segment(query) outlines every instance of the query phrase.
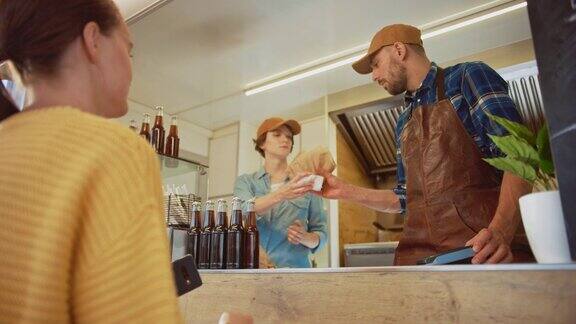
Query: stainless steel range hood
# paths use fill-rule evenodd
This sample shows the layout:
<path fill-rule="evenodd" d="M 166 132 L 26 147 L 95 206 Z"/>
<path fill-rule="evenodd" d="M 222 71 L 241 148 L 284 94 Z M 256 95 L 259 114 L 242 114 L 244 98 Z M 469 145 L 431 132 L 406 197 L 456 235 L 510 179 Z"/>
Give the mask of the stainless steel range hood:
<path fill-rule="evenodd" d="M 362 165 L 367 175 L 372 176 L 396 171 L 396 156 L 395 129 L 399 116 L 404 109 L 402 96 L 396 96 L 371 104 L 351 108 L 330 113 L 331 118 Z"/>
<path fill-rule="evenodd" d="M 396 155 L 395 130 L 398 118 L 404 109 L 403 104 L 403 96 L 401 95 L 368 104 L 337 111 L 330 113 L 331 118 L 362 165 L 366 174 L 377 181 L 383 175 L 395 173 L 396 169 Z M 536 71 L 531 74 L 526 74 L 519 76 L 517 72 L 509 78 L 503 75 L 509 85 L 509 93 L 515 102 L 526 125 L 533 130 L 537 130 L 544 121 L 544 111 L 540 92 L 540 88 Z"/>

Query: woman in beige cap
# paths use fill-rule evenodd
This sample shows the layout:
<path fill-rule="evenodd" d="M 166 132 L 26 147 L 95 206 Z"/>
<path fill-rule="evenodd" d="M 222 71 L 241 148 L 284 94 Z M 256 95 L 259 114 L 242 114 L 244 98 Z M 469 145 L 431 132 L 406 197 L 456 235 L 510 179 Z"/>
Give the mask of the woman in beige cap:
<path fill-rule="evenodd" d="M 327 237 L 327 227 L 326 216 L 321 198 L 311 193 L 312 184 L 300 182 L 308 174 L 299 174 L 291 178 L 288 173 L 288 166 L 287 157 L 292 152 L 293 144 L 293 136 L 300 133 L 301 128 L 298 122 L 275 117 L 265 120 L 258 129 L 254 142 L 256 151 L 265 159 L 263 167 L 255 173 L 242 175 L 236 180 L 234 194 L 245 201 L 255 198 L 255 209 L 257 216 L 257 223 L 260 234 L 260 244 L 267 254 L 271 262 L 277 267 L 310 267 L 309 254 L 317 251 L 325 244 Z"/>

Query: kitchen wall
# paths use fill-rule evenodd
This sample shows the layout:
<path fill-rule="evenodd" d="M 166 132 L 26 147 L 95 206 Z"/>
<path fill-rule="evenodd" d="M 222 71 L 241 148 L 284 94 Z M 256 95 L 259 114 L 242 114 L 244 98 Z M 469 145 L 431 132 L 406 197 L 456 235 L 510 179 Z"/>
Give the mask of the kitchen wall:
<path fill-rule="evenodd" d="M 232 197 L 234 185 L 235 180 L 238 175 L 239 147 L 239 124 L 235 123 L 215 131 L 209 142 L 209 169 L 208 192 L 208 199 L 214 199 Z"/>
<path fill-rule="evenodd" d="M 239 142 L 238 159 L 237 174 L 240 175 L 248 173 L 252 173 L 256 171 L 262 164 L 263 160 L 259 154 L 255 151 L 253 141 L 254 140 L 258 125 L 253 125 L 249 123 L 244 121 L 239 121 Z"/>
<path fill-rule="evenodd" d="M 344 201 L 339 201 L 338 203 L 340 260 L 340 266 L 344 265 L 344 244 L 375 242 L 377 239 L 377 230 L 372 224 L 376 219 L 376 212 L 368 208 L 355 203 Z M 337 132 L 337 176 L 347 182 L 361 187 L 374 188 L 373 182 L 364 172 L 360 163 L 340 132 Z"/>

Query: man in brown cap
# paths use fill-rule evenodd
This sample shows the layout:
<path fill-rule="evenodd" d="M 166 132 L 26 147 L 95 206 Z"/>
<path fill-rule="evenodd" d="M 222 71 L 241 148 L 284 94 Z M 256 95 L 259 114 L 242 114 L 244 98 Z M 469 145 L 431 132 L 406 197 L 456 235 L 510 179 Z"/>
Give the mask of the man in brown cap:
<path fill-rule="evenodd" d="M 360 74 L 372 73 L 372 79 L 393 95 L 405 93 L 405 110 L 399 119 L 396 131 L 398 186 L 393 190 L 375 190 L 353 186 L 329 174 L 323 195 L 328 198 L 352 200 L 371 208 L 387 212 L 406 212 L 404 231 L 396 252 L 395 265 L 410 265 L 425 257 L 471 244 L 475 253 L 472 263 L 494 263 L 531 260 L 529 247 L 515 238 L 520 219 L 518 205 L 518 198 L 530 191 L 530 185 L 508 172 L 501 173 L 482 160 L 501 155 L 488 135 L 504 135 L 506 131 L 488 119 L 488 113 L 521 123 L 521 119 L 507 90 L 507 83 L 492 69 L 482 62 L 472 62 L 441 68 L 427 58 L 419 30 L 412 26 L 397 24 L 384 27 L 373 38 L 367 54 L 352 66 Z"/>

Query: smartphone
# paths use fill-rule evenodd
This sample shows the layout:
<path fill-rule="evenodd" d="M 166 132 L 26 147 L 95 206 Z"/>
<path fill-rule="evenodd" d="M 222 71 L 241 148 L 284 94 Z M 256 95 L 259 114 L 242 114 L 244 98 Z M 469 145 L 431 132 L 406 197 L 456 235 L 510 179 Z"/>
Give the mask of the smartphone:
<path fill-rule="evenodd" d="M 435 265 L 458 264 L 470 264 L 472 258 L 474 254 L 472 247 L 468 246 L 447 251 L 434 255 L 425 258 L 417 262 L 418 265 Z"/>
<path fill-rule="evenodd" d="M 197 270 L 195 262 L 193 257 L 189 254 L 181 258 L 172 262 L 172 264 L 174 279 L 178 296 L 183 295 L 201 286 L 202 282 L 200 275 Z"/>

